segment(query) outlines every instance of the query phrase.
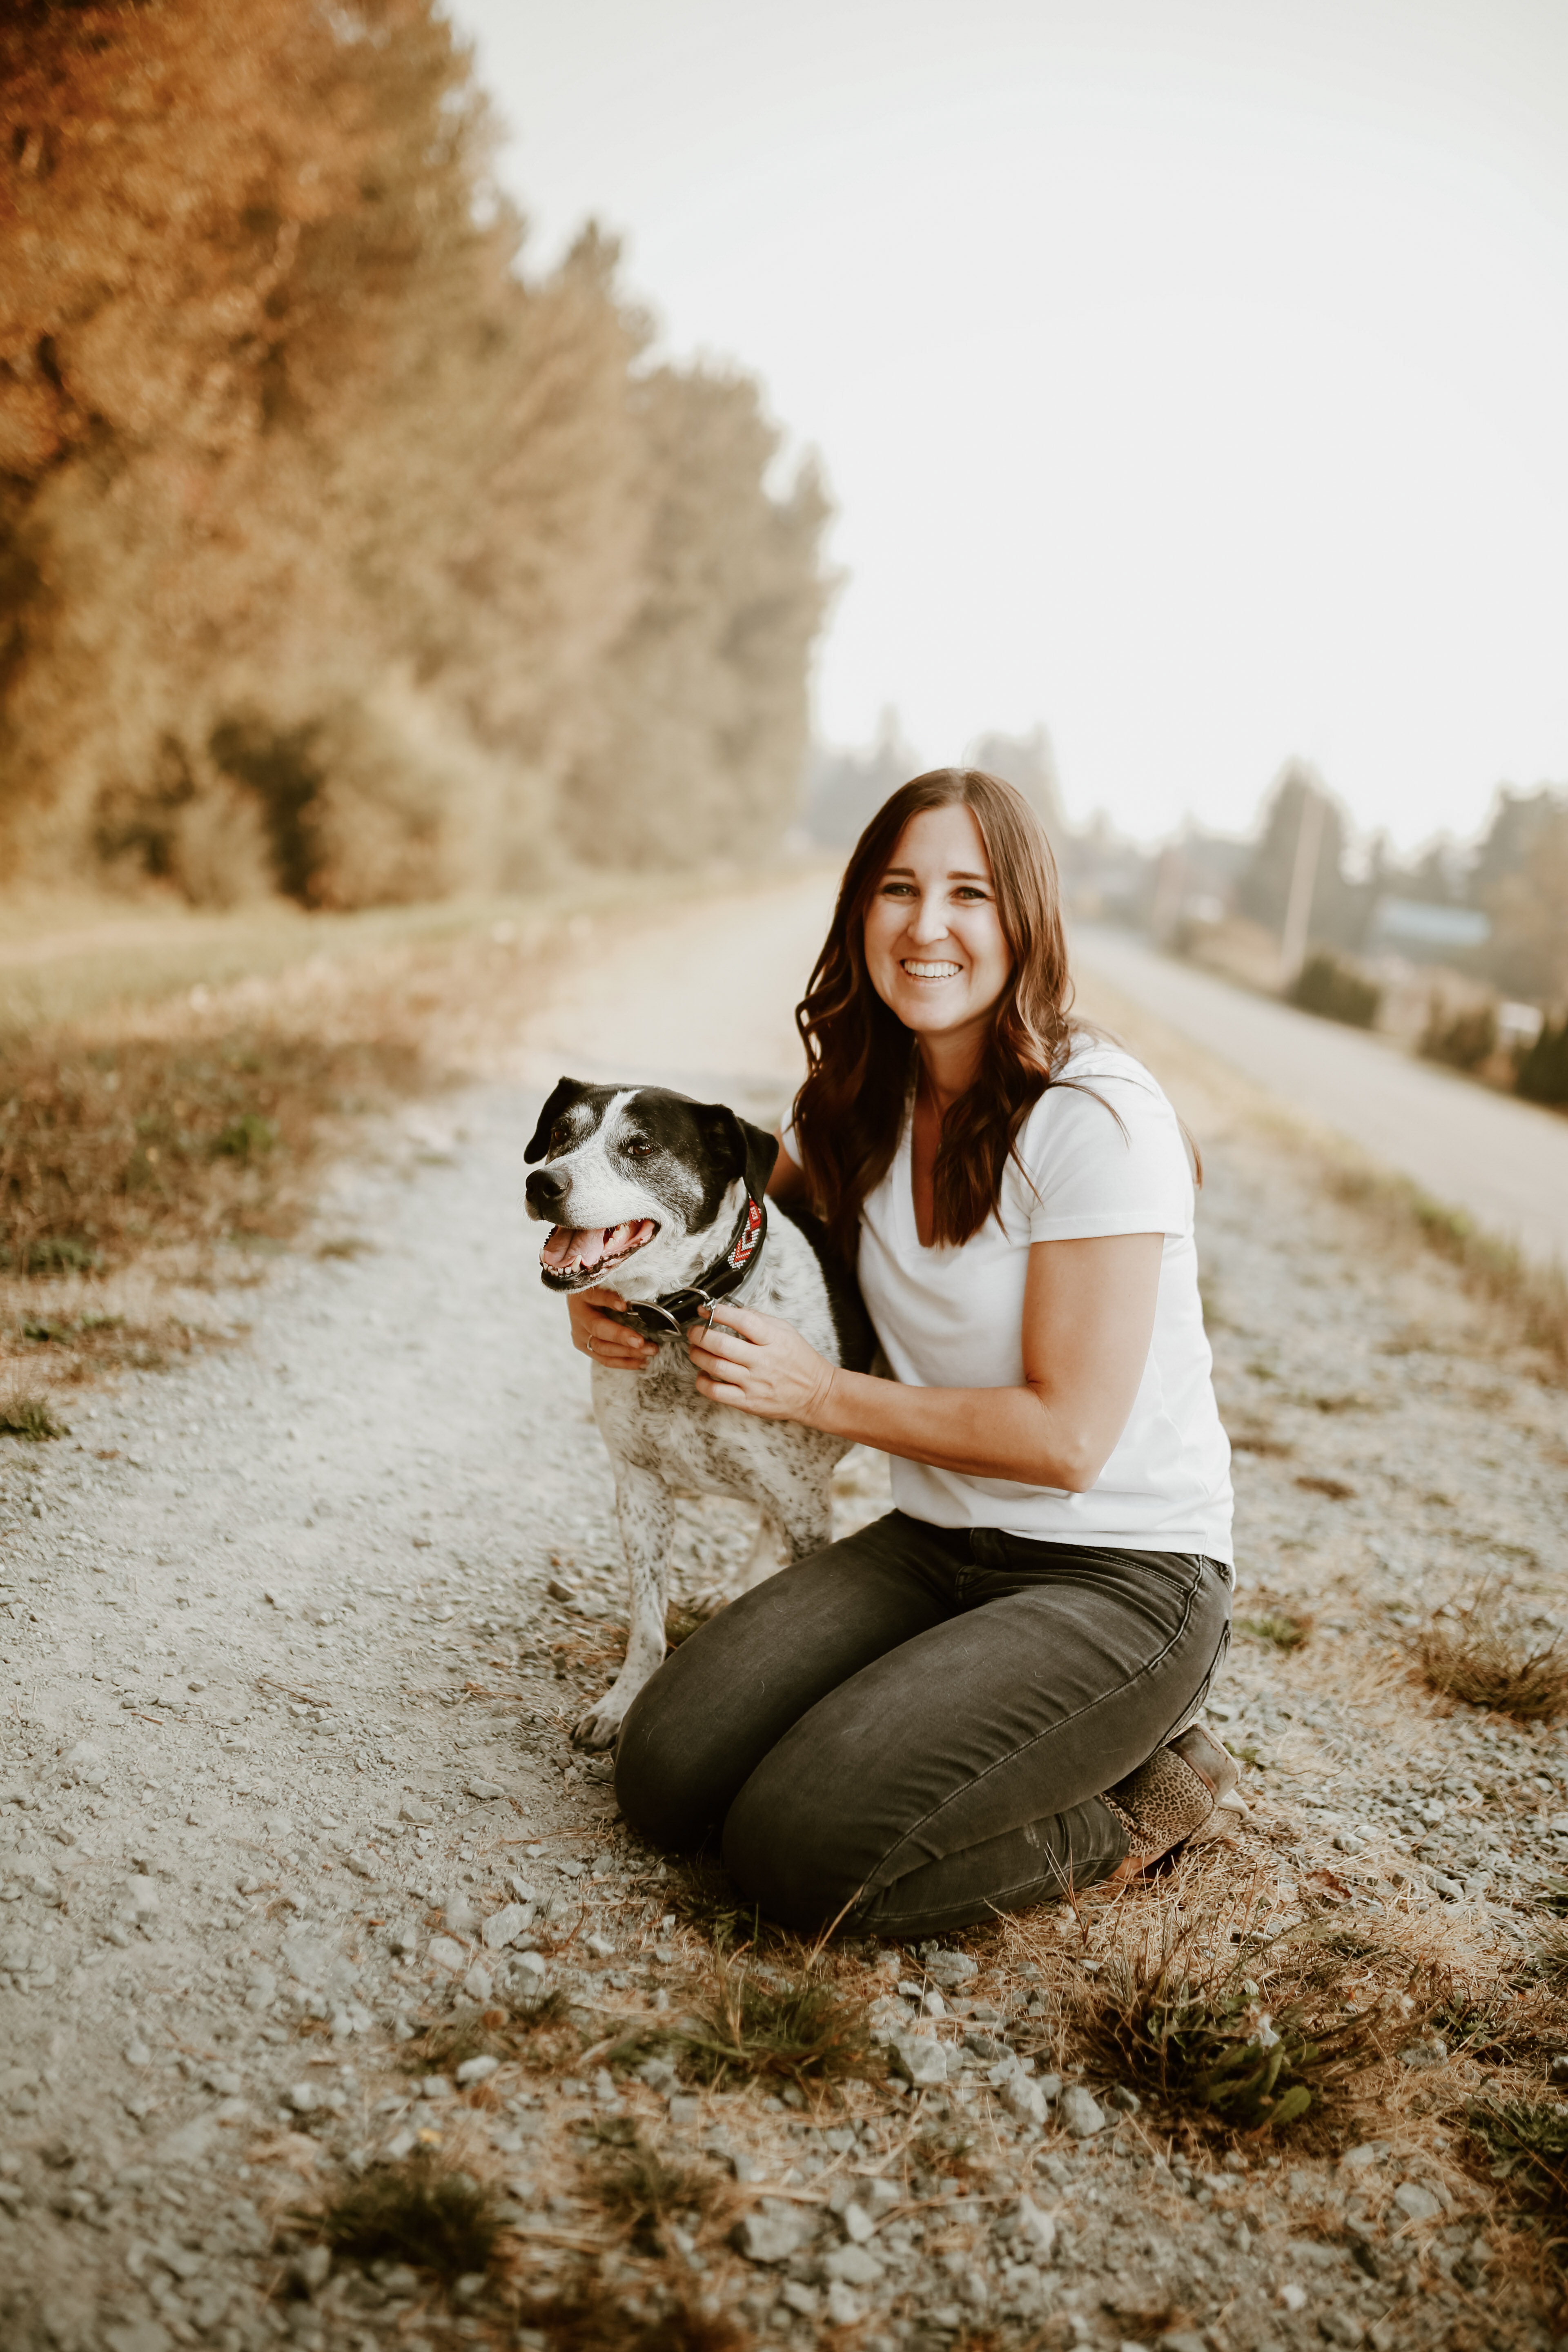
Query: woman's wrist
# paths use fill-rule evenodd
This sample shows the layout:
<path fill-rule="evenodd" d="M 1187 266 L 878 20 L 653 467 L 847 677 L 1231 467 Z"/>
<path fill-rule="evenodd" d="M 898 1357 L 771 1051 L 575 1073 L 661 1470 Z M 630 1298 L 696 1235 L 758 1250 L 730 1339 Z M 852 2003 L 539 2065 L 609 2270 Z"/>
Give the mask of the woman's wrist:
<path fill-rule="evenodd" d="M 836 1403 L 843 1375 L 841 1370 L 824 1359 L 822 1362 L 823 1379 L 804 1419 L 808 1426 L 826 1434 L 845 1433 L 837 1426 Z"/>

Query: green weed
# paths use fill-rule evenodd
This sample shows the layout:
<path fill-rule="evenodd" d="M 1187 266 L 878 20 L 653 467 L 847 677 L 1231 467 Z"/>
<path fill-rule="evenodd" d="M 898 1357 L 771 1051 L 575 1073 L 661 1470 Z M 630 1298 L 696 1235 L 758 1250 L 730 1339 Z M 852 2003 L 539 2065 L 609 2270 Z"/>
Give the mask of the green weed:
<path fill-rule="evenodd" d="M 847 1999 L 835 1986 L 801 1972 L 777 1976 L 741 1962 L 720 1962 L 714 1997 L 708 2010 L 679 2038 L 689 2071 L 700 2080 L 720 2087 L 735 2078 L 776 2078 L 806 2086 L 864 2073 L 870 2058 L 865 2005 Z"/>
<path fill-rule="evenodd" d="M 1312 1622 L 1308 1616 L 1279 1612 L 1237 1621 L 1237 1630 L 1257 1640 L 1267 1643 L 1288 1653 L 1300 1647 L 1308 1640 Z"/>

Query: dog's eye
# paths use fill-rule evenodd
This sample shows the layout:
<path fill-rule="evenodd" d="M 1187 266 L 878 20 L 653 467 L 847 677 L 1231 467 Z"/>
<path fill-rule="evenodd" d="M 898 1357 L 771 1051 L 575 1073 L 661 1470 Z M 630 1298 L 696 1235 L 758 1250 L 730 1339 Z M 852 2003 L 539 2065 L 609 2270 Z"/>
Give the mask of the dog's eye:
<path fill-rule="evenodd" d="M 640 1158 L 647 1156 L 651 1153 L 653 1147 L 647 1139 L 636 1136 L 626 1141 L 625 1148 L 628 1155 Z"/>
<path fill-rule="evenodd" d="M 560 1150 L 568 1139 L 568 1131 L 566 1122 L 559 1120 L 552 1126 L 550 1135 L 550 1145 L 552 1150 Z"/>

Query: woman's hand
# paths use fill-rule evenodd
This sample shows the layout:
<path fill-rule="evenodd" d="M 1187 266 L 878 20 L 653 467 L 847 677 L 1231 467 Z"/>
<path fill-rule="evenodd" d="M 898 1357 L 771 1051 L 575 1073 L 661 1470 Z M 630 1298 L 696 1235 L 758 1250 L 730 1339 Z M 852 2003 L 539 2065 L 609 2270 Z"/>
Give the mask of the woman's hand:
<path fill-rule="evenodd" d="M 616 1292 L 596 1286 L 573 1294 L 568 1297 L 568 1311 L 574 1346 L 595 1362 L 608 1368 L 634 1371 L 646 1370 L 657 1354 L 657 1344 L 615 1318 L 626 1304 Z"/>
<path fill-rule="evenodd" d="M 763 1418 L 792 1421 L 810 1425 L 827 1400 L 836 1371 L 786 1321 L 721 1301 L 710 1312 L 710 1320 L 693 1325 L 687 1338 L 700 1395 Z"/>

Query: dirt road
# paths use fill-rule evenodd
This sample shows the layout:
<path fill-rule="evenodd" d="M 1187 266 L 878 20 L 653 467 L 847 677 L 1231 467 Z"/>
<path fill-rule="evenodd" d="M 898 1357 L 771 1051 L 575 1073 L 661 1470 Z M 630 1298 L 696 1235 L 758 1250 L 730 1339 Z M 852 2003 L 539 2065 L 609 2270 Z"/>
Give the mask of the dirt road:
<path fill-rule="evenodd" d="M 1306 1118 L 1349 1138 L 1376 1160 L 1408 1177 L 1434 1199 L 1463 1209 L 1486 1229 L 1514 1242 L 1535 1259 L 1568 1264 L 1568 1119 L 1535 1106 L 1492 1093 L 1434 1065 L 1415 1060 L 1389 1042 L 1312 1017 L 1165 956 L 1127 932 L 1083 924 L 1073 933 L 1076 962 L 1281 1099 Z"/>
<path fill-rule="evenodd" d="M 1192 1058 L 1165 1071 L 1210 1151 L 1204 1242 L 1224 1407 L 1238 1437 L 1244 1605 L 1277 1634 L 1243 1636 L 1213 1717 L 1247 1759 L 1251 1819 L 1160 1890 L 962 1939 L 962 1953 L 841 1951 L 828 1962 L 834 1994 L 896 2054 L 829 2091 L 816 2073 L 701 2072 L 679 2032 L 720 1992 L 711 1898 L 620 1830 L 599 1770 L 572 1754 L 563 1729 L 608 1675 L 623 1604 L 606 1462 L 520 1204 L 522 1142 L 554 1076 L 662 1076 L 766 1115 L 794 1070 L 789 1010 L 826 913 L 818 881 L 627 929 L 600 924 L 558 958 L 495 1077 L 377 1129 L 332 1181 L 315 1234 L 262 1284 L 192 1302 L 230 1345 L 70 1402 L 68 1439 L 0 1454 L 0 2345 L 5 2352 L 434 2352 L 437 2347 L 816 2345 L 831 2328 L 865 2352 L 970 2343 L 1257 2347 L 1550 2342 L 1464 2117 L 1479 2088 L 1544 2096 L 1545 2045 L 1505 2061 L 1443 2042 L 1427 1994 L 1402 1993 L 1394 2047 L 1297 2142 L 1226 2141 L 1162 2106 L 1135 2066 L 1094 2060 L 1082 2020 L 1165 1902 L 1244 1901 L 1243 1953 L 1261 1981 L 1297 1932 L 1341 1934 L 1360 1983 L 1409 1984 L 1436 1952 L 1486 1983 L 1512 1981 L 1568 1820 L 1562 1736 L 1441 1706 L 1408 1682 L 1406 1629 L 1487 1573 L 1537 1615 L 1561 1605 L 1564 1402 L 1486 1328 L 1444 1268 L 1390 1252 L 1369 1272 L 1364 1234 Z M 334 2255 L 327 2239 L 358 2183 L 416 2179 L 425 2161 L 493 2198 L 503 2232 L 492 2266 L 459 2243 L 443 2284 L 412 2238 Z M 687 1507 L 677 1581 L 687 1597 L 718 1586 L 750 1541 L 738 1510 Z M 881 1508 L 882 1465 L 851 1456 L 838 1498 L 845 1528 Z M 665 2165 L 650 2220 L 626 2184 L 632 2137 Z"/>

